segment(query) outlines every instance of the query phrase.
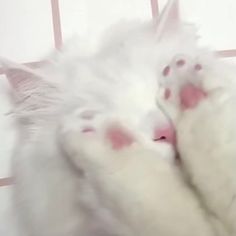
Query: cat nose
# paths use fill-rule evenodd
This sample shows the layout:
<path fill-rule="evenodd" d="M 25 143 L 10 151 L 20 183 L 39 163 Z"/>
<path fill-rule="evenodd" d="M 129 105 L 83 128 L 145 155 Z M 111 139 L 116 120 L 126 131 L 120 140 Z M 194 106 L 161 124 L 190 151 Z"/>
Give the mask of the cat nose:
<path fill-rule="evenodd" d="M 155 129 L 154 131 L 154 135 L 153 140 L 157 142 L 164 142 L 169 143 L 173 145 L 176 145 L 176 133 L 174 127 L 170 125 L 162 127 L 160 127 Z"/>

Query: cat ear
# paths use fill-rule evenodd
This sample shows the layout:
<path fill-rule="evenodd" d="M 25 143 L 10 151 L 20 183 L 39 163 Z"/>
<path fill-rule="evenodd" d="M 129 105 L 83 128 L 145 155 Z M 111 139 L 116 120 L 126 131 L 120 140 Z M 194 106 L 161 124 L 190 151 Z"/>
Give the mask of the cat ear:
<path fill-rule="evenodd" d="M 55 109 L 56 105 L 60 103 L 60 93 L 58 96 L 58 89 L 57 84 L 51 83 L 47 80 L 46 75 L 42 74 L 40 70 L 32 69 L 26 66 L 15 63 L 8 60 L 0 58 L 0 62 L 11 87 L 11 94 L 13 99 L 14 107 L 12 112 L 15 116 L 20 121 L 19 124 L 31 124 L 35 124 L 36 121 L 41 119 L 45 115 L 52 113 Z"/>
<path fill-rule="evenodd" d="M 6 76 L 13 91 L 13 92 L 24 93 L 28 90 L 32 89 L 33 88 L 42 81 L 41 75 L 40 75 L 35 71 L 26 66 L 18 64 L 4 58 L 0 58 L 0 63 Z"/>
<path fill-rule="evenodd" d="M 179 1 L 177 0 L 169 0 L 167 4 L 161 14 L 157 21 L 156 35 L 157 39 L 159 39 L 163 37 L 166 33 L 171 32 L 177 28 L 180 23 L 179 5 Z"/>

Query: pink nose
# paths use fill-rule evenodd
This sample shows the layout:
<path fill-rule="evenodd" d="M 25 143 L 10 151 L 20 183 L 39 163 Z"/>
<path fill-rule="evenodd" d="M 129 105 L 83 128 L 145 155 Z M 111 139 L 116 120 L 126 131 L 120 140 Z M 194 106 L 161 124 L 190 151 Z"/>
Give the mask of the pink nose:
<path fill-rule="evenodd" d="M 176 134 L 175 130 L 173 126 L 169 125 L 169 126 L 162 127 L 160 128 L 156 128 L 154 131 L 154 136 L 153 140 L 155 141 L 159 141 L 169 143 L 173 145 L 177 144 L 176 143 Z"/>

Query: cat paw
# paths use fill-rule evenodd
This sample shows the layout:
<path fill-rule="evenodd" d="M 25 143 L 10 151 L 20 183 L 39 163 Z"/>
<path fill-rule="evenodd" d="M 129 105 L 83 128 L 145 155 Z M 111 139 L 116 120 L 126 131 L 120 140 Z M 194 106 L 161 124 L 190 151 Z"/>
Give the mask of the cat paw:
<path fill-rule="evenodd" d="M 199 103 L 201 101 L 208 95 L 202 88 L 201 82 L 203 78 L 204 67 L 198 60 L 190 58 L 184 55 L 179 55 L 174 57 L 170 63 L 163 68 L 162 72 L 162 76 L 164 80 L 164 96 L 163 94 L 165 100 L 174 102 L 178 104 L 182 109 L 191 109 L 196 107 Z"/>
<path fill-rule="evenodd" d="M 113 124 L 108 125 L 105 130 L 105 136 L 106 138 L 109 142 L 114 150 L 118 150 L 128 147 L 133 144 L 135 140 L 133 136 L 126 130 L 118 124 L 113 123 Z"/>
<path fill-rule="evenodd" d="M 73 134 L 76 129 L 77 137 L 81 140 L 80 143 L 84 143 L 85 139 L 87 144 L 92 142 L 96 142 L 102 144 L 108 144 L 112 149 L 116 150 L 120 150 L 131 145 L 135 140 L 132 134 L 125 128 L 119 124 L 114 117 L 112 117 L 108 114 L 98 110 L 84 110 L 82 111 L 78 111 L 76 115 L 76 120 L 72 123 L 75 123 L 75 127 L 68 128 L 73 132 Z"/>

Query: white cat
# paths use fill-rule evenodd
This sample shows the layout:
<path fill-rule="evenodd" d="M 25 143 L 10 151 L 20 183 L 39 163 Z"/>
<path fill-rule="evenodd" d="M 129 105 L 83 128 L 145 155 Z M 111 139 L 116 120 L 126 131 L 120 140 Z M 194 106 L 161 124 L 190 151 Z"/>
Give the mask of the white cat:
<path fill-rule="evenodd" d="M 133 23 L 115 27 L 97 52 L 78 55 L 75 48 L 71 52 L 68 48 L 61 54 L 52 56 L 45 66 L 37 70 L 29 69 L 1 59 L 6 68 L 6 73 L 13 88 L 13 94 L 16 107 L 13 112 L 18 119 L 19 137 L 14 155 L 13 168 L 15 179 L 15 199 L 20 233 L 25 236 L 112 236 L 153 235 L 168 236 L 192 236 L 232 235 L 234 216 L 223 212 L 225 201 L 220 202 L 220 207 L 215 206 L 213 197 L 206 191 L 208 183 L 211 187 L 214 182 L 203 182 L 198 170 L 205 168 L 205 162 L 201 159 L 195 169 L 193 157 L 197 151 L 204 151 L 196 145 L 198 136 L 185 140 L 186 135 L 181 134 L 191 126 L 180 125 L 185 118 L 185 113 L 179 107 L 179 78 L 189 78 L 189 73 L 176 73 L 183 69 L 183 59 L 175 61 L 179 65 L 174 75 L 170 77 L 172 66 L 167 66 L 175 55 L 184 54 L 194 58 L 205 53 L 197 47 L 195 34 L 178 20 L 177 1 L 170 0 L 157 23 Z M 177 126 L 178 145 L 185 172 L 191 177 L 195 175 L 199 177 L 199 182 L 192 182 L 193 186 L 187 181 L 182 169 L 175 161 L 175 134 L 172 123 Z M 162 96 L 163 87 L 167 101 L 160 101 L 161 108 L 157 107 L 156 100 Z M 195 69 L 194 73 L 206 63 L 201 62 Z M 198 101 L 204 93 L 198 92 L 202 95 L 193 97 Z M 172 87 L 168 85 L 169 78 L 173 80 Z M 211 172 L 210 163 L 205 172 Z M 187 112 L 190 117 L 194 109 Z M 211 84 L 217 85 L 215 79 Z M 204 126 L 206 133 L 209 128 Z M 187 60 L 184 56 L 184 65 Z"/>

